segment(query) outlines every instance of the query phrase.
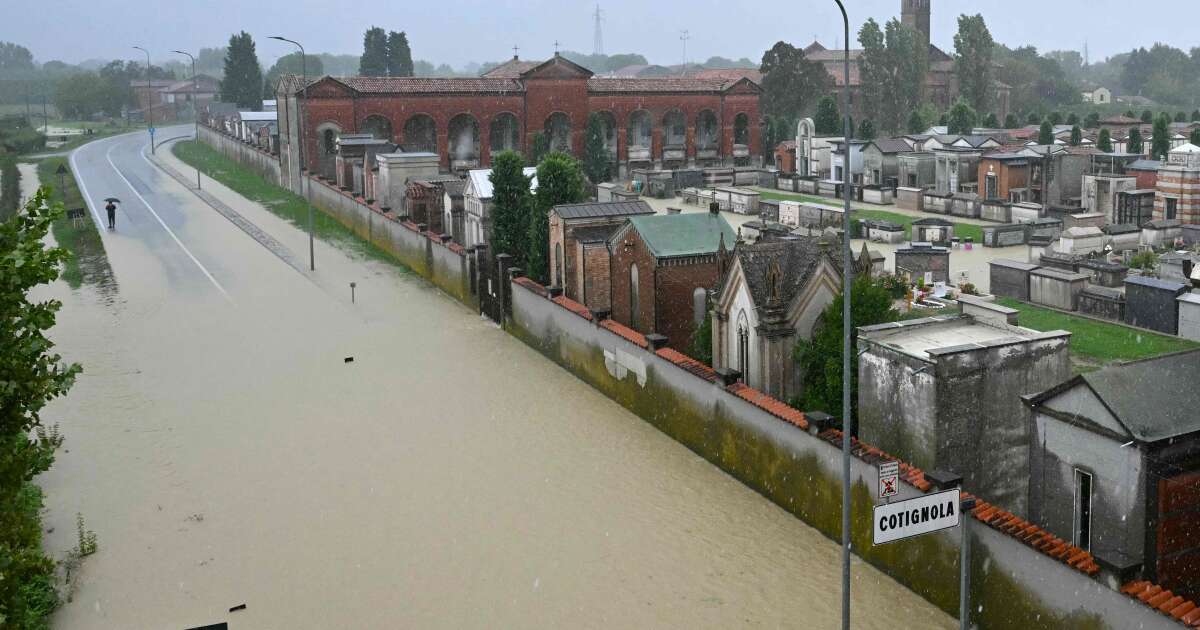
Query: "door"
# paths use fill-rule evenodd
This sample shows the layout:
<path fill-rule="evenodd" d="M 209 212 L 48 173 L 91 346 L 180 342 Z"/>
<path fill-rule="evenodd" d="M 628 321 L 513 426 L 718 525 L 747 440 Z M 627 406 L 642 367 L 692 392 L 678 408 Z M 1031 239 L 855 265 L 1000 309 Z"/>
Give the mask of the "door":
<path fill-rule="evenodd" d="M 1158 482 L 1158 523 L 1156 541 L 1156 577 L 1159 584 L 1185 597 L 1194 598 L 1200 595 L 1200 472 L 1190 472 L 1167 478 L 1161 478 Z"/>

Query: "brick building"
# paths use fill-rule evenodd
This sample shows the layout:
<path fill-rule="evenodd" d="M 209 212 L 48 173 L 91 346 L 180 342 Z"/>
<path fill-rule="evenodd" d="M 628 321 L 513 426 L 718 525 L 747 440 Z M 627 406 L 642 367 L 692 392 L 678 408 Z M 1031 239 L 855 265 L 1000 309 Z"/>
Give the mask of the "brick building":
<path fill-rule="evenodd" d="M 343 133 L 368 133 L 397 143 L 402 151 L 435 152 L 443 170 L 462 170 L 489 165 L 492 155 L 502 150 L 523 150 L 531 146 L 536 133 L 545 134 L 553 148 L 582 157 L 587 120 L 590 114 L 599 113 L 605 126 L 607 148 L 623 171 L 637 165 L 668 167 L 745 163 L 762 154 L 759 106 L 760 86 L 746 78 L 603 78 L 557 54 L 545 63 L 511 60 L 477 78 L 323 77 L 308 84 L 306 103 L 300 78 L 293 76 L 283 77 L 277 89 L 283 168 L 288 174 L 298 159 L 299 125 L 297 108 L 304 104 L 306 155 L 319 164 L 332 159 L 335 139 Z"/>
<path fill-rule="evenodd" d="M 1170 151 L 1157 173 L 1157 190 L 1153 215 L 1155 220 L 1178 220 L 1185 224 L 1200 224 L 1200 147 L 1190 144 L 1185 144 Z"/>
<path fill-rule="evenodd" d="M 617 201 L 557 205 L 551 209 L 549 217 L 549 249 L 551 260 L 551 286 L 561 287 L 568 298 L 581 303 L 594 310 L 605 310 L 609 309 L 609 260 L 608 239 L 630 217 L 654 214 L 654 210 L 644 201 Z"/>
<path fill-rule="evenodd" d="M 667 337 L 669 347 L 685 352 L 696 328 L 708 313 L 709 292 L 717 286 L 728 249 L 736 242 L 736 234 L 719 212 L 634 216 L 609 238 L 612 319 L 643 333 L 657 333 Z"/>

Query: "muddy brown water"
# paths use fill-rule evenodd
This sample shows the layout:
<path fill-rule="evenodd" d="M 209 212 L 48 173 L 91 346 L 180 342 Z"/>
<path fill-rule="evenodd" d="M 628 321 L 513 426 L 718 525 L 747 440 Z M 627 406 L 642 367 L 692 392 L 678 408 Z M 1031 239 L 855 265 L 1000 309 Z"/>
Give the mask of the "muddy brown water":
<path fill-rule="evenodd" d="M 67 440 L 53 469 L 38 480 L 48 493 L 47 548 L 58 556 L 73 545 L 76 512 L 98 536 L 99 552 L 86 559 L 72 600 L 55 615 L 55 628 L 184 628 L 227 620 L 232 628 L 627 628 L 838 627 L 840 547 L 410 273 L 381 263 L 358 260 L 318 242 L 318 271 L 312 280 L 296 272 L 173 183 L 153 178 L 188 215 L 181 238 L 202 262 L 222 253 L 216 277 L 231 295 L 228 301 L 204 283 L 181 283 L 162 269 L 168 253 L 119 234 L 105 237 L 120 288 L 115 294 L 57 284 L 42 292 L 65 301 L 54 336 L 66 358 L 83 363 L 85 372 L 68 397 L 53 404 L 46 418 L 61 424 Z M 857 559 L 854 565 L 854 628 L 953 628 L 953 619 Z M 303 235 L 264 210 L 212 185 L 225 201 L 297 252 L 306 252 Z M 349 303 L 349 281 L 357 282 L 357 303 Z"/>

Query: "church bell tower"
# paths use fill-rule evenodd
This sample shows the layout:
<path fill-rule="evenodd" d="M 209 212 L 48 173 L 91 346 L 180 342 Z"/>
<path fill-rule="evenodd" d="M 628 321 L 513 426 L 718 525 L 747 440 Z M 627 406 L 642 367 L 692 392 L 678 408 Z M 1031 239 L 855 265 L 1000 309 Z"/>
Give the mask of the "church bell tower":
<path fill-rule="evenodd" d="M 929 44 L 931 29 L 930 24 L 931 0 L 902 0 L 901 20 L 903 25 L 913 29 L 919 33 L 925 43 Z"/>

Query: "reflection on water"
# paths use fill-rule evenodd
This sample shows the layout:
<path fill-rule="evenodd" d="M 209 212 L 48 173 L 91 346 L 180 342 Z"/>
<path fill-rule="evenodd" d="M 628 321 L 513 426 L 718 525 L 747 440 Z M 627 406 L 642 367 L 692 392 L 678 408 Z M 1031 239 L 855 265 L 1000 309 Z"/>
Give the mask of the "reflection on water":
<path fill-rule="evenodd" d="M 56 615 L 56 628 L 187 627 L 228 620 L 236 628 L 687 627 L 834 627 L 839 617 L 839 547 L 427 284 L 382 264 L 318 250 L 322 282 L 313 283 L 222 224 L 220 247 L 238 277 L 228 280 L 235 307 L 204 289 L 172 287 L 149 255 L 132 247 L 115 249 L 113 264 L 122 281 L 119 295 L 90 285 L 73 292 L 60 283 L 46 291 L 66 303 L 54 335 L 66 360 L 82 362 L 85 370 L 72 394 L 47 410 L 47 420 L 61 423 L 67 440 L 56 466 L 39 480 L 48 492 L 48 546 L 57 554 L 72 546 L 74 514 L 81 511 L 99 538 L 99 552 L 86 560 L 76 598 Z M 855 563 L 855 628 L 954 627 L 950 618 L 870 567 Z M 343 289 L 351 279 L 358 284 L 356 304 Z M 189 243 L 201 256 L 206 243 Z"/>

